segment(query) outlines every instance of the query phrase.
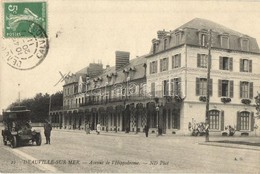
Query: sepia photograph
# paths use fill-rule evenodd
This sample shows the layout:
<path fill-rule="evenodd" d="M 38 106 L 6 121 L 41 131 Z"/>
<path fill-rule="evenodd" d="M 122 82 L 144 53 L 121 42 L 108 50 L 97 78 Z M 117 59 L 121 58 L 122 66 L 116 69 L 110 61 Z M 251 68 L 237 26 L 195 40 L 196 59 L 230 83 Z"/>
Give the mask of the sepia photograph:
<path fill-rule="evenodd" d="M 211 0 L 169 0 L 98 0 L 1 0 L 0 21 L 0 128 L 2 139 L 0 143 L 0 173 L 260 173 L 260 10 L 260 1 L 226 0 L 217 1 Z"/>

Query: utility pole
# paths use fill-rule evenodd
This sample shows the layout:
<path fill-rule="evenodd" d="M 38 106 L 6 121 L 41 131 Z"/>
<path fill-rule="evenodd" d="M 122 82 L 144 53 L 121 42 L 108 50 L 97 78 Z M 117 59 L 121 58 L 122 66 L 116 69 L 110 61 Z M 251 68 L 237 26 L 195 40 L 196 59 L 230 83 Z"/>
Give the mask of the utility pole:
<path fill-rule="evenodd" d="M 20 107 L 20 84 L 18 84 L 18 104 Z"/>
<path fill-rule="evenodd" d="M 209 142 L 209 110 L 210 94 L 210 77 L 211 61 L 211 47 L 212 41 L 211 34 L 212 30 L 210 28 L 209 32 L 208 45 L 208 58 L 207 75 L 207 88 L 206 105 L 206 116 L 205 120 L 206 126 L 206 132 L 205 141 L 208 142 Z"/>

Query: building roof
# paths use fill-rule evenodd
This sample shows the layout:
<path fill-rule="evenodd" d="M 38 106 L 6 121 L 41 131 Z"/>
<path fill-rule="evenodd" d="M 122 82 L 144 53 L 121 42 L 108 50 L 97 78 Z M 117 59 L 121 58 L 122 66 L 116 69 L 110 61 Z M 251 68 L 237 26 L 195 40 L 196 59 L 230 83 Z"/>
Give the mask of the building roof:
<path fill-rule="evenodd" d="M 207 30 L 211 29 L 216 32 L 221 33 L 228 33 L 234 35 L 240 36 L 244 35 L 246 35 L 239 32 L 233 30 L 222 25 L 206 19 L 199 18 L 195 18 L 190 21 L 177 28 L 176 30 L 180 29 L 189 28 L 200 30 L 206 29 Z"/>
<path fill-rule="evenodd" d="M 157 34 L 158 38 L 152 40 L 152 44 L 149 55 L 153 55 L 154 53 L 158 53 L 162 51 L 180 46 L 185 44 L 195 46 L 201 47 L 200 41 L 200 37 L 201 33 L 205 33 L 208 38 L 208 30 L 211 29 L 212 31 L 212 48 L 221 49 L 232 51 L 232 50 L 246 52 L 255 53 L 259 54 L 260 52 L 256 39 L 245 34 L 243 34 L 234 30 L 217 23 L 213 22 L 209 20 L 198 18 L 196 18 L 184 24 L 172 31 L 168 32 L 164 30 L 162 31 L 158 31 Z M 221 43 L 221 37 L 228 37 L 229 44 L 227 49 Z M 248 40 L 249 44 L 248 49 L 245 50 L 242 46 L 242 41 Z M 165 42 L 167 44 L 165 47 Z M 181 37 L 178 36 L 181 35 Z"/>

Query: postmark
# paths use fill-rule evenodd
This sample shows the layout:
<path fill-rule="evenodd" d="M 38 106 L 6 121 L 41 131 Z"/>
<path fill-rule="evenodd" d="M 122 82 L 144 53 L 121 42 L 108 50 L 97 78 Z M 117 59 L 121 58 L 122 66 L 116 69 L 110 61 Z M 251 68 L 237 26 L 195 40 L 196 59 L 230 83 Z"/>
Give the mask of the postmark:
<path fill-rule="evenodd" d="M 47 55 L 49 49 L 49 45 L 48 38 L 46 31 L 46 2 L 31 2 L 21 3 L 13 2 L 4 3 L 4 30 L 2 42 L 2 57 L 6 62 L 7 64 L 16 69 L 21 70 L 27 70 L 32 69 L 39 65 L 43 61 Z"/>

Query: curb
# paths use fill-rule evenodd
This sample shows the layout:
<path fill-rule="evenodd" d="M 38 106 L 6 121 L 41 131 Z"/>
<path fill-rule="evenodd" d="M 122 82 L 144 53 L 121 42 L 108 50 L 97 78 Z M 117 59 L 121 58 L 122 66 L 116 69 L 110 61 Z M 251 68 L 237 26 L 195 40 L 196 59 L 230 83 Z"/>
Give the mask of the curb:
<path fill-rule="evenodd" d="M 197 143 L 200 145 L 215 146 L 219 147 L 232 148 L 242 149 L 251 150 L 260 151 L 260 147 L 257 147 L 245 145 L 234 145 L 228 144 L 228 143 L 224 145 L 225 144 L 214 143 L 210 143 L 210 142 L 208 143 Z"/>

